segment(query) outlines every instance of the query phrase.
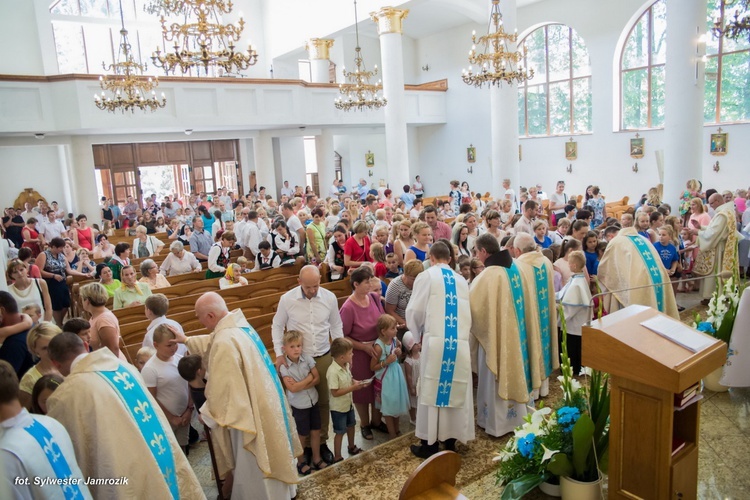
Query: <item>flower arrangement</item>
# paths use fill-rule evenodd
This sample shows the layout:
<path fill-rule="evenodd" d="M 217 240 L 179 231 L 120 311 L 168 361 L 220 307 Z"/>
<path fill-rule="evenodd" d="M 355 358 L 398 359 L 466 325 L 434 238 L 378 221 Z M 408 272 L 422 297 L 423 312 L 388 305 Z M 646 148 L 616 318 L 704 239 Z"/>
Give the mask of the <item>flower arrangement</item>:
<path fill-rule="evenodd" d="M 519 499 L 540 484 L 557 476 L 567 476 L 580 481 L 597 481 L 601 472 L 606 473 L 608 460 L 609 402 L 608 376 L 595 371 L 591 373 L 589 389 L 584 387 L 574 379 L 567 348 L 567 331 L 563 314 L 560 308 L 560 321 L 563 334 L 562 338 L 561 369 L 562 375 L 558 377 L 563 391 L 563 398 L 558 409 L 541 406 L 525 418 L 525 423 L 516 429 L 513 435 L 493 460 L 500 462 L 497 474 L 497 484 L 505 485 L 500 499 Z"/>
<path fill-rule="evenodd" d="M 709 302 L 705 320 L 702 319 L 700 314 L 695 313 L 693 327 L 697 329 L 729 344 L 732 330 L 737 313 L 739 301 L 743 291 L 746 285 L 740 285 L 739 280 L 732 277 L 723 282 L 723 286 L 717 286 Z"/>

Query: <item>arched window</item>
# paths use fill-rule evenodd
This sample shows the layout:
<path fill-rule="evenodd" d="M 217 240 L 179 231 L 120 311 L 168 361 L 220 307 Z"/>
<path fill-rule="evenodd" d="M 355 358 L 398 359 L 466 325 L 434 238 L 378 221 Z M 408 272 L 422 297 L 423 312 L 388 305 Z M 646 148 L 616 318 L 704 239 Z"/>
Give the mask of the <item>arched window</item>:
<path fill-rule="evenodd" d="M 735 9 L 727 5 L 721 0 L 709 0 L 707 11 L 707 30 L 705 74 L 705 98 L 704 113 L 705 123 L 721 123 L 745 121 L 750 120 L 750 43 L 746 37 L 741 37 L 736 41 L 722 37 L 717 39 L 710 34 L 714 21 L 719 20 L 723 24 L 734 17 Z"/>
<path fill-rule="evenodd" d="M 664 127 L 665 64 L 666 60 L 666 0 L 657 0 L 645 11 L 631 28 L 621 55 L 621 77 L 620 81 L 621 117 L 620 129 L 626 130 Z"/>
<path fill-rule="evenodd" d="M 572 28 L 559 24 L 550 24 L 538 28 L 527 35 L 519 44 L 519 49 L 524 55 L 522 62 L 525 68 L 534 69 L 534 78 L 519 86 L 519 134 L 523 136 L 558 135 L 566 135 L 591 132 L 591 71 L 588 53 L 583 40 Z"/>

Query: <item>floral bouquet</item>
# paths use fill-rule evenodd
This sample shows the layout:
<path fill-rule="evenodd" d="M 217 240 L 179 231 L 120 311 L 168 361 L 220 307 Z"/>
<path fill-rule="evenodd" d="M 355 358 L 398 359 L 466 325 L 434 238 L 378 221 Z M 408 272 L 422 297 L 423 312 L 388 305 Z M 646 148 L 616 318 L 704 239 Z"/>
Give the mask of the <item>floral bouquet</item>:
<path fill-rule="evenodd" d="M 695 313 L 693 327 L 697 329 L 729 344 L 732 330 L 737 313 L 739 301 L 743 291 L 746 285 L 740 285 L 739 280 L 732 277 L 725 281 L 722 286 L 717 286 L 709 302 L 706 318 L 703 321 L 699 313 Z"/>
<path fill-rule="evenodd" d="M 557 377 L 563 390 L 563 399 L 558 408 L 553 409 L 540 404 L 540 408 L 525 417 L 525 423 L 519 427 L 494 460 L 500 462 L 497 474 L 497 484 L 505 485 L 501 499 L 519 499 L 540 484 L 557 476 L 568 476 L 581 481 L 596 481 L 600 476 L 599 471 L 606 473 L 608 455 L 609 403 L 608 376 L 595 371 L 591 373 L 590 388 L 585 388 L 574 378 L 567 349 L 567 332 L 564 316 L 560 308 L 560 322 L 563 334 L 561 376 Z"/>

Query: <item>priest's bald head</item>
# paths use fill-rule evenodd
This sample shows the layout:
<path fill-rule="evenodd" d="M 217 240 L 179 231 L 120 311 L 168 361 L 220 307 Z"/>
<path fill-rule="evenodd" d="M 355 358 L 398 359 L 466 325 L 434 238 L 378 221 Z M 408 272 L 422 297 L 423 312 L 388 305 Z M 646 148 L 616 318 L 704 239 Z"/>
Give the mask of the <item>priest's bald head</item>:
<path fill-rule="evenodd" d="M 226 304 L 223 298 L 215 292 L 208 292 L 201 296 L 196 302 L 195 308 L 196 312 L 196 316 L 202 325 L 209 330 L 213 331 L 219 321 L 225 317 L 229 312 Z"/>
<path fill-rule="evenodd" d="M 715 210 L 724 203 L 724 198 L 718 193 L 714 193 L 708 198 L 708 203 L 711 208 Z"/>
<path fill-rule="evenodd" d="M 53 337 L 48 346 L 48 354 L 50 359 L 62 376 L 67 377 L 70 373 L 71 369 L 71 365 L 75 358 L 82 354 L 86 354 L 87 350 L 83 342 L 78 335 L 70 332 L 64 332 Z"/>
<path fill-rule="evenodd" d="M 520 233 L 515 236 L 513 245 L 515 257 L 517 257 L 523 254 L 532 252 L 537 250 L 537 245 L 533 238 L 530 234 L 524 233 Z"/>

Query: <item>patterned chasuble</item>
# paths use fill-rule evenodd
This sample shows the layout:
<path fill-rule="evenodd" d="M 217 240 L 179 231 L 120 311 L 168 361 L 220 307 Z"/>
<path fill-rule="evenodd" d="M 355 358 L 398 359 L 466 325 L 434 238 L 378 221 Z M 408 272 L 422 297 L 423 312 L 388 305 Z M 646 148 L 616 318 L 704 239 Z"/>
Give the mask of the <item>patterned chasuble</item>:
<path fill-rule="evenodd" d="M 281 413 L 283 416 L 288 443 L 293 456 L 294 454 L 294 447 L 293 436 L 287 411 L 284 402 L 286 400 L 284 391 L 281 385 L 281 381 L 274 364 L 271 359 L 266 348 L 255 330 L 250 327 L 239 328 L 246 333 L 252 342 L 262 359 L 276 390 L 281 409 Z"/>
<path fill-rule="evenodd" d="M 130 416 L 137 425 L 145 442 L 149 447 L 159 467 L 163 477 L 169 488 L 174 500 L 179 500 L 180 496 L 176 473 L 175 462 L 171 447 L 164 428 L 141 385 L 131 381 L 132 376 L 124 366 L 120 365 L 116 371 L 103 371 L 97 372 L 115 391 L 129 411 Z"/>
<path fill-rule="evenodd" d="M 643 260 L 650 278 L 651 282 L 654 286 L 653 288 L 659 312 L 665 313 L 664 297 L 664 293 L 662 277 L 660 270 L 661 262 L 657 262 L 650 251 L 649 245 L 644 239 L 639 236 L 627 236 L 635 246 L 638 252 Z"/>
<path fill-rule="evenodd" d="M 531 374 L 528 349 L 527 333 L 525 319 L 525 312 L 524 295 L 522 287 L 522 280 L 515 261 L 510 268 L 503 268 L 507 275 L 508 280 L 511 286 L 511 290 L 513 299 L 519 333 L 521 351 L 524 367 L 527 390 L 530 394 L 532 391 Z"/>
<path fill-rule="evenodd" d="M 545 376 L 549 376 L 552 371 L 552 365 L 550 351 L 552 341 L 550 327 L 550 321 L 549 298 L 551 291 L 549 287 L 547 268 L 543 265 L 539 268 L 535 268 L 535 279 L 536 289 L 539 305 L 540 329 Z"/>
<path fill-rule="evenodd" d="M 454 371 L 458 345 L 458 333 L 459 329 L 458 300 L 455 278 L 452 272 L 448 269 L 441 268 L 445 290 L 445 334 L 442 363 L 435 406 L 440 407 L 448 407 L 453 383 Z"/>
<path fill-rule="evenodd" d="M 56 476 L 61 482 L 61 488 L 65 499 L 69 500 L 78 499 L 82 499 L 83 495 L 78 484 L 74 481 L 65 481 L 73 478 L 71 469 L 57 442 L 46 427 L 35 419 L 32 424 L 24 428 L 37 442 L 46 456 Z"/>

